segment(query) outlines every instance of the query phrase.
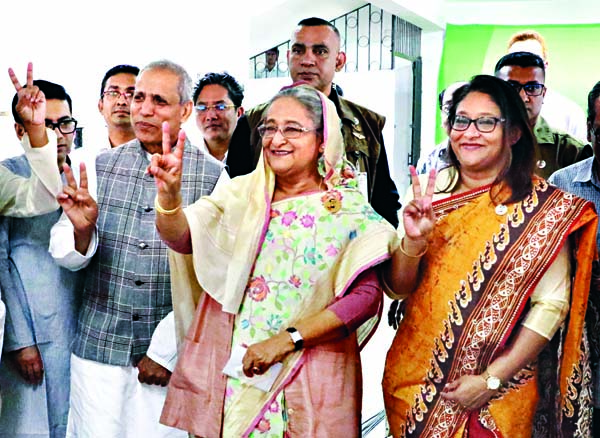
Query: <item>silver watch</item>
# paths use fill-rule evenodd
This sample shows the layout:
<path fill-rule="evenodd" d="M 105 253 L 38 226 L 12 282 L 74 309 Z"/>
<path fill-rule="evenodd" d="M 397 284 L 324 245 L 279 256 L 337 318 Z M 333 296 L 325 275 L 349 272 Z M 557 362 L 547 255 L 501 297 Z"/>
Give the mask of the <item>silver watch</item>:
<path fill-rule="evenodd" d="M 495 376 L 488 374 L 490 373 L 486 370 L 482 375 L 486 383 L 486 386 L 488 390 L 496 391 L 499 390 L 502 385 L 502 383 L 501 379 Z"/>

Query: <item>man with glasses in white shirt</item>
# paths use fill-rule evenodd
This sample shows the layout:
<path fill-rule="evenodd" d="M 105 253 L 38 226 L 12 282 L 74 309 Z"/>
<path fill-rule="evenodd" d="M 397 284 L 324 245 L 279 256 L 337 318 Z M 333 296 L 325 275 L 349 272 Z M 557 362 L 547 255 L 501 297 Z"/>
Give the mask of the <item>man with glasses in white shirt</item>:
<path fill-rule="evenodd" d="M 104 118 L 108 131 L 108 135 L 110 147 L 115 147 L 135 139 L 135 133 L 131 123 L 130 108 L 131 102 L 135 89 L 135 84 L 136 78 L 139 73 L 139 68 L 131 65 L 121 64 L 113 67 L 106 72 L 101 84 L 100 97 L 98 104 L 98 109 Z"/>
<path fill-rule="evenodd" d="M 529 52 L 513 52 L 502 57 L 495 66 L 495 76 L 509 82 L 521 96 L 526 108 L 530 126 L 537 140 L 537 148 L 535 152 L 536 174 L 546 179 L 557 170 L 594 155 L 591 146 L 583 143 L 571 135 L 558 130 L 550 126 L 540 114 L 546 92 L 545 81 L 545 64 L 541 57 Z"/>
<path fill-rule="evenodd" d="M 238 122 L 245 112 L 242 103 L 244 96 L 243 88 L 234 77 L 227 73 L 210 72 L 205 75 L 196 83 L 193 95 L 193 101 L 195 106 L 196 124 L 202 134 L 206 151 L 212 156 L 226 165 L 230 177 L 246 174 L 253 170 L 252 159 L 247 143 L 245 150 L 241 149 L 233 154 L 233 160 L 229 160 L 229 148 L 243 145 L 243 138 L 248 138 L 250 134 L 248 122 L 242 123 L 237 130 Z M 235 136 L 241 140 L 232 140 Z"/>

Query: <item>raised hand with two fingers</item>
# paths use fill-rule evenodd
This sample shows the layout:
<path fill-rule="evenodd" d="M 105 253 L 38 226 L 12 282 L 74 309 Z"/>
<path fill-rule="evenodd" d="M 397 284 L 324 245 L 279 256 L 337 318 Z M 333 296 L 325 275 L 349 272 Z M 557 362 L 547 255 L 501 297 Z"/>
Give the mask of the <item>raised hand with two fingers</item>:
<path fill-rule="evenodd" d="M 168 210 L 176 209 L 181 204 L 181 192 L 182 160 L 185 141 L 186 136 L 184 131 L 180 129 L 175 147 L 171 146 L 169 122 L 163 122 L 162 129 L 163 138 L 162 141 L 163 153 L 152 155 L 150 164 L 147 171 L 154 177 L 157 188 L 157 198 L 161 207 Z"/>
<path fill-rule="evenodd" d="M 80 165 L 80 184 L 78 185 L 71 169 L 68 165 L 63 164 L 63 170 L 66 180 L 66 185 L 63 186 L 63 192 L 57 196 L 57 201 L 73 225 L 75 236 L 75 247 L 80 253 L 85 254 L 95 229 L 98 216 L 98 207 L 96 202 L 90 194 L 88 190 L 88 181 L 86 168 L 83 162 Z"/>
<path fill-rule="evenodd" d="M 429 175 L 426 188 L 425 193 L 422 192 L 421 184 L 414 166 L 410 166 L 409 169 L 411 176 L 413 194 L 413 198 L 405 207 L 403 211 L 403 224 L 406 238 L 412 241 L 421 241 L 428 242 L 435 225 L 435 215 L 432 205 L 432 199 L 435 188 L 435 183 L 436 175 L 435 170 L 432 170 Z"/>
<path fill-rule="evenodd" d="M 32 63 L 28 63 L 25 85 L 21 85 L 13 69 L 9 68 L 8 73 L 17 93 L 17 98 L 16 111 L 22 122 L 29 136 L 31 147 L 40 147 L 46 145 L 48 142 L 45 125 L 46 105 L 46 99 L 44 94 L 38 87 L 33 84 L 33 67 Z"/>

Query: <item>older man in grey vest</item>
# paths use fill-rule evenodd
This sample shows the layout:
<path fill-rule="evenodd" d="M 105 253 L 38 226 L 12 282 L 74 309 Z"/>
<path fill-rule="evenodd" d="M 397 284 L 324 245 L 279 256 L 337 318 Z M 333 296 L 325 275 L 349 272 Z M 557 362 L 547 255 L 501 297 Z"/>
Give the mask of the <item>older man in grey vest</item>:
<path fill-rule="evenodd" d="M 71 410 L 69 415 L 68 436 L 147 437 L 180 436 L 180 432 L 158 424 L 169 376 L 169 357 L 152 359 L 146 354 L 156 328 L 172 309 L 171 292 L 166 246 L 161 242 L 154 225 L 156 190 L 154 180 L 146 171 L 151 154 L 161 154 L 163 138 L 175 146 L 181 125 L 192 112 L 191 79 L 182 67 L 169 61 L 158 61 L 143 67 L 137 79 L 131 109 L 131 113 L 136 139 L 117 148 L 104 152 L 97 157 L 94 170 L 82 168 L 79 188 L 68 170 L 69 182 L 59 200 L 66 216 L 53 230 L 51 252 L 60 264 L 71 269 L 86 269 L 86 280 L 72 358 Z M 223 165 L 186 141 L 183 154 L 182 197 L 185 206 L 212 191 L 222 172 Z M 87 188 L 87 174 L 97 177 L 97 205 Z"/>

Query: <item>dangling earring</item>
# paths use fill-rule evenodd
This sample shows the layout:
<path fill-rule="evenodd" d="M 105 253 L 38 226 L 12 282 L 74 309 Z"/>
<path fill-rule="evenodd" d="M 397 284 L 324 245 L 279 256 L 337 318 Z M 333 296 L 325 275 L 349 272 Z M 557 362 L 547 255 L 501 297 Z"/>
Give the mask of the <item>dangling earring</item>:
<path fill-rule="evenodd" d="M 318 160 L 317 166 L 319 175 L 324 178 L 326 176 L 325 161 L 324 154 L 321 154 Z"/>

